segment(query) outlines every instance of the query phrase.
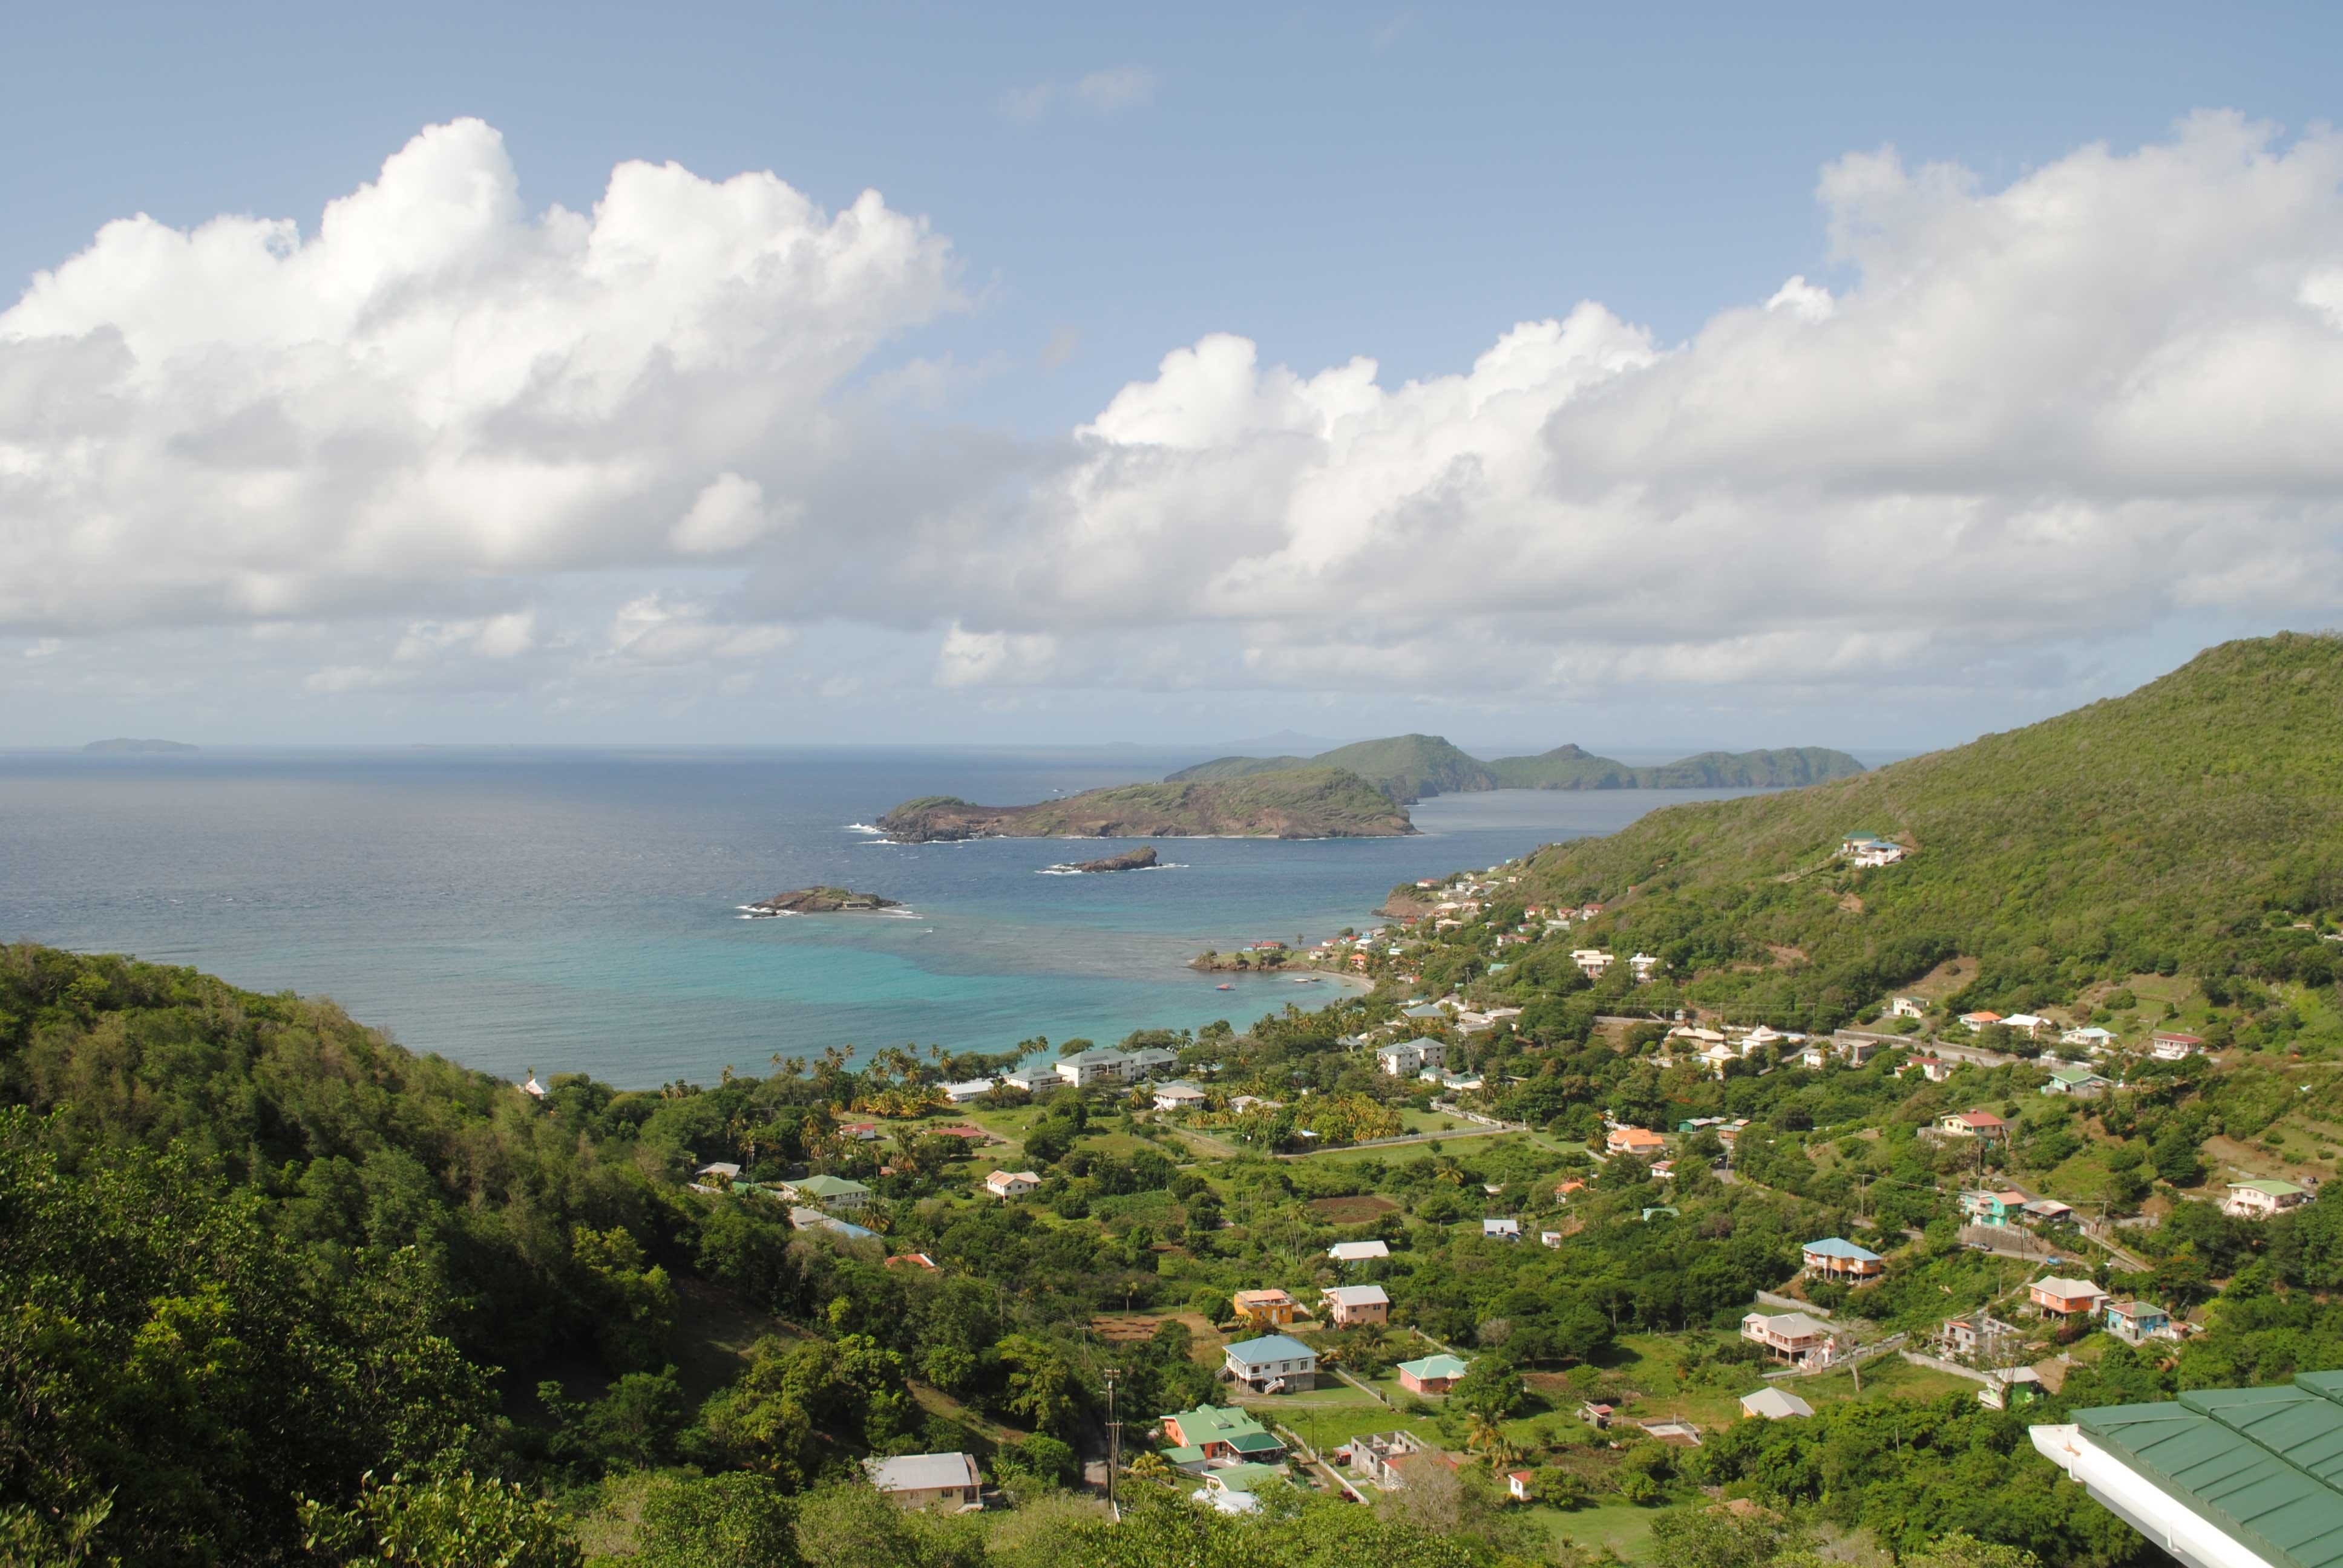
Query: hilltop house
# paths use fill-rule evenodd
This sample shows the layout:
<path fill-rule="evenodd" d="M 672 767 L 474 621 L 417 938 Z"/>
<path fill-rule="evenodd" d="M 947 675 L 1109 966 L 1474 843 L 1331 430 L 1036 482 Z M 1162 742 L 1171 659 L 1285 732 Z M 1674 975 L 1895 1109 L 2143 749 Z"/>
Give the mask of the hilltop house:
<path fill-rule="evenodd" d="M 1973 1224 L 2002 1228 L 2008 1224 L 2013 1214 L 2022 1209 L 2027 1199 L 2022 1191 L 2013 1189 L 1996 1191 L 1964 1191 L 1959 1195 L 1959 1201 L 1965 1221 Z"/>
<path fill-rule="evenodd" d="M 1887 1006 L 1886 1012 L 1890 1018 L 1908 1018 L 1916 1020 L 1924 1020 L 1926 1014 L 1926 1004 L 1918 999 L 1908 997 L 1892 998 Z"/>
<path fill-rule="evenodd" d="M 2039 1374 L 2030 1365 L 1995 1369 L 1989 1375 L 1990 1381 L 1976 1392 L 1979 1402 L 1987 1408 L 1998 1410 L 2033 1403 L 2044 1396 L 2045 1386 Z"/>
<path fill-rule="evenodd" d="M 1607 1153 L 1647 1159 L 1664 1152 L 1666 1147 L 1666 1141 L 1661 1135 L 1641 1128 L 1628 1126 L 1611 1129 L 1606 1137 Z"/>
<path fill-rule="evenodd" d="M 1153 1105 L 1156 1110 L 1164 1111 L 1202 1109 L 1208 1100 L 1205 1091 L 1194 1084 L 1182 1081 L 1175 1081 L 1160 1086 L 1153 1093 Z"/>
<path fill-rule="evenodd" d="M 1015 1172 L 995 1170 L 987 1177 L 986 1189 L 994 1195 L 1005 1199 L 1018 1197 L 1037 1191 L 1041 1182 L 1038 1174 L 1030 1171 Z"/>
<path fill-rule="evenodd" d="M 1921 1054 L 1908 1059 L 1899 1071 L 1906 1072 L 1916 1070 L 1920 1071 L 1926 1081 L 1931 1082 L 1941 1082 L 1949 1079 L 1956 1064 L 1932 1054 Z"/>
<path fill-rule="evenodd" d="M 1469 1362 L 1452 1354 L 1440 1353 L 1400 1364 L 1396 1369 L 1403 1387 L 1413 1393 L 1447 1393 L 1469 1369 Z"/>
<path fill-rule="evenodd" d="M 2060 1031 L 2059 1041 L 2063 1044 L 2080 1047 L 2094 1054 L 2101 1052 L 2112 1046 L 2117 1037 L 2110 1030 L 2096 1026 L 2084 1026 Z"/>
<path fill-rule="evenodd" d="M 1572 955 L 1573 960 L 1590 980 L 1600 980 L 1614 961 L 1614 955 L 1607 951 L 1597 950 L 1575 950 Z"/>
<path fill-rule="evenodd" d="M 2190 1034 L 2174 1031 L 2157 1031 L 2151 1035 L 2151 1054 L 2158 1060 L 2176 1062 L 2204 1050 L 2205 1043 L 2202 1038 Z"/>
<path fill-rule="evenodd" d="M 1426 1067 L 1444 1068 L 1448 1049 L 1446 1042 L 1428 1039 L 1417 1038 L 1380 1047 L 1375 1053 L 1379 1068 L 1388 1075 L 1402 1078 L 1414 1075 Z"/>
<path fill-rule="evenodd" d="M 1339 1262 L 1357 1262 L 1385 1259 L 1389 1257 L 1388 1244 L 1381 1240 L 1338 1241 L 1329 1248 L 1328 1256 Z"/>
<path fill-rule="evenodd" d="M 2252 1219 L 2266 1219 L 2310 1201 L 2310 1193 L 2302 1187 L 2283 1181 L 2258 1179 L 2228 1183 L 2228 1199 L 2223 1205 L 2225 1212 L 2236 1217 Z"/>
<path fill-rule="evenodd" d="M 979 1469 L 973 1457 L 964 1452 L 949 1452 L 865 1459 L 865 1471 L 876 1490 L 904 1508 L 922 1508 L 940 1503 L 960 1510 L 980 1506 Z"/>
<path fill-rule="evenodd" d="M 1521 1225 L 1517 1218 L 1487 1218 L 1481 1222 L 1483 1238 L 1518 1242 L 1521 1238 Z"/>
<path fill-rule="evenodd" d="M 2140 1300 L 2125 1302 L 2108 1301 L 2104 1309 L 2107 1331 L 2130 1344 L 2137 1345 L 2152 1337 L 2177 1337 L 2169 1312 Z"/>
<path fill-rule="evenodd" d="M 1973 1031 L 1979 1031 L 1987 1027 L 2003 1021 L 2002 1016 L 1991 1010 L 1977 1010 L 1960 1015 L 1960 1021 Z"/>
<path fill-rule="evenodd" d="M 2003 1026 L 2029 1039 L 2038 1039 L 2054 1026 L 2050 1020 L 2026 1013 L 2007 1016 L 2002 1020 Z"/>
<path fill-rule="evenodd" d="M 1939 1119 L 1937 1125 L 1939 1131 L 1946 1135 L 1990 1140 L 2001 1139 L 2006 1136 L 2007 1124 L 1999 1117 L 1980 1109 L 1948 1114 Z"/>
<path fill-rule="evenodd" d="M 1270 1464 L 1282 1462 L 1287 1454 L 1284 1443 L 1243 1410 L 1207 1405 L 1159 1418 L 1164 1437 L 1172 1447 L 1163 1457 L 1176 1467 L 1196 1474 L 1208 1466 L 1245 1462 Z"/>
<path fill-rule="evenodd" d="M 1767 1387 L 1741 1397 L 1739 1402 L 1744 1417 L 1773 1420 L 1807 1418 L 1814 1414 L 1813 1407 L 1806 1402 L 1778 1388 Z"/>
<path fill-rule="evenodd" d="M 2093 1098 L 2105 1092 L 2111 1085 L 2108 1080 L 2086 1066 L 2061 1063 L 2049 1068 L 2049 1080 L 2041 1087 L 2042 1093 L 2067 1095 L 2078 1098 Z"/>
<path fill-rule="evenodd" d="M 1805 1244 L 1802 1249 L 1803 1273 L 1830 1279 L 1865 1280 L 1879 1276 L 1885 1270 L 1881 1255 L 1838 1237 L 1832 1237 Z"/>
<path fill-rule="evenodd" d="M 1279 1287 L 1237 1291 L 1232 1297 L 1232 1314 L 1242 1325 L 1255 1329 L 1288 1326 L 1293 1322 L 1299 1304 L 1290 1293 Z"/>
<path fill-rule="evenodd" d="M 2107 1299 L 2107 1292 L 2090 1281 L 2053 1276 L 2029 1284 L 2029 1301 L 2045 1313 L 2069 1318 L 2095 1313 Z"/>
<path fill-rule="evenodd" d="M 1757 1344 L 1777 1359 L 1793 1365 L 1808 1366 L 1828 1365 L 1835 1359 L 1838 1346 L 1829 1326 L 1807 1314 L 1795 1312 L 1772 1315 L 1753 1312 L 1743 1319 L 1742 1337 Z"/>
<path fill-rule="evenodd" d="M 1236 1382 L 1260 1393 L 1305 1392 L 1314 1388 L 1317 1358 L 1309 1346 L 1285 1334 L 1274 1334 L 1231 1344 L 1224 1351 L 1224 1367 Z"/>
<path fill-rule="evenodd" d="M 857 1209 L 867 1203 L 871 1195 L 870 1190 L 860 1182 L 828 1175 L 815 1175 L 779 1184 L 780 1194 L 789 1201 L 810 1204 L 825 1208 Z"/>
<path fill-rule="evenodd" d="M 1340 1328 L 1383 1325 L 1387 1322 L 1390 1303 L 1387 1292 L 1381 1285 L 1365 1284 L 1328 1288 L 1321 1292 L 1330 1324 Z"/>
<path fill-rule="evenodd" d="M 1633 981 L 1639 986 L 1651 980 L 1660 962 L 1657 957 L 1638 951 L 1627 960 Z"/>

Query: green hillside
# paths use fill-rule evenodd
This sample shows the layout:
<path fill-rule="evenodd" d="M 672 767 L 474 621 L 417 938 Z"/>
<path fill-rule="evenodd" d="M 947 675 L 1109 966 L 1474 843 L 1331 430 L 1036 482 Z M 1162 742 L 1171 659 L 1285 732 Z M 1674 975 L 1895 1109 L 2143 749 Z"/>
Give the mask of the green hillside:
<path fill-rule="evenodd" d="M 1311 766 L 1311 759 L 1296 756 L 1283 756 L 1265 758 L 1230 756 L 1210 760 L 1167 775 L 1166 782 L 1212 781 L 1299 769 Z"/>
<path fill-rule="evenodd" d="M 1738 753 L 1707 751 L 1664 765 L 1637 767 L 1592 754 L 1574 744 L 1535 756 L 1501 759 L 1489 765 L 1502 788 L 1554 789 L 1777 788 L 1799 787 L 1862 773 L 1863 765 L 1845 752 L 1822 748 L 1762 749 Z"/>
<path fill-rule="evenodd" d="M 1440 737 L 1409 734 L 1393 738 L 1355 743 L 1322 754 L 1312 760 L 1314 766 L 1340 768 L 1361 776 L 1399 802 L 1405 803 L 1444 793 L 1480 791 L 1498 787 L 1490 768 Z"/>
<path fill-rule="evenodd" d="M 1438 736 L 1408 735 L 1353 743 L 1308 759 L 1294 757 L 1218 759 L 1168 775 L 1166 782 L 1202 781 L 1247 777 L 1308 768 L 1335 768 L 1361 776 L 1401 805 L 1443 793 L 1485 790 L 1500 787 L 1491 768 Z"/>
<path fill-rule="evenodd" d="M 1573 743 L 1536 756 L 1499 759 L 1491 765 L 1502 788 L 1558 789 L 1617 789 L 1640 787 L 1637 769 L 1614 759 L 1595 755 Z"/>
<path fill-rule="evenodd" d="M 1855 1007 L 1958 954 L 1980 960 L 1967 994 L 1977 1002 L 2030 1008 L 2064 1002 L 2089 982 L 2157 970 L 2322 981 L 2332 979 L 2338 950 L 2293 922 L 2343 908 L 2343 640 L 2287 635 L 2221 646 L 2138 691 L 2009 733 L 1795 792 L 1664 809 L 1616 835 L 1548 848 L 1531 860 L 1531 885 L 1546 897 L 1610 901 L 1610 938 L 1661 954 L 1694 1001 L 1756 1003 L 1812 1022 L 1840 1022 Z M 1911 852 L 1897 865 L 1855 871 L 1835 854 L 1843 837 L 1861 833 L 1896 839 Z"/>

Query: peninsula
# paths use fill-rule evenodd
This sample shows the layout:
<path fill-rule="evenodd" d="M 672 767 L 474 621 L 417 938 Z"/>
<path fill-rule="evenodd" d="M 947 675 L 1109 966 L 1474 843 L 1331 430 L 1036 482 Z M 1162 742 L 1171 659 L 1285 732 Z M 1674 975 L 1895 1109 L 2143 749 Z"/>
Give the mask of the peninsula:
<path fill-rule="evenodd" d="M 1132 838 L 1222 837 L 1294 839 L 1404 836 L 1416 831 L 1405 810 L 1361 776 L 1333 768 L 1305 768 L 1238 779 L 1113 786 L 1027 806 L 990 807 L 950 797 L 926 797 L 904 802 L 878 819 L 877 825 L 898 842 L 912 843 L 1000 837 Z"/>
<path fill-rule="evenodd" d="M 779 893 L 743 907 L 749 914 L 764 916 L 860 912 L 871 912 L 900 907 L 898 901 L 874 895 L 824 885 Z"/>

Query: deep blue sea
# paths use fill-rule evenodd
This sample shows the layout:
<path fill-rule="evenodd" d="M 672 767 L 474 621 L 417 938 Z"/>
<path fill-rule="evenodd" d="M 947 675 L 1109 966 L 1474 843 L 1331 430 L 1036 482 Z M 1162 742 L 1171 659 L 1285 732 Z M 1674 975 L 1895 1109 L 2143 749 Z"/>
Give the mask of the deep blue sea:
<path fill-rule="evenodd" d="M 1193 752 L 865 749 L 220 750 L 163 759 L 0 750 L 0 936 L 196 966 L 253 989 L 327 995 L 405 1043 L 507 1076 L 580 1070 L 628 1087 L 765 1070 L 771 1056 L 909 1042 L 999 1050 L 1035 1035 L 1112 1040 L 1135 1029 L 1247 1020 L 1286 1002 L 1326 1000 L 1335 987 L 1259 977 L 1225 992 L 1184 965 L 1197 951 L 1272 936 L 1292 941 L 1363 923 L 1395 882 L 1505 859 L 1546 841 L 1613 830 L 1654 807 L 1738 791 L 1501 792 L 1436 799 L 1413 809 L 1423 837 L 1376 841 L 1154 840 L 1173 869 L 1102 876 L 1041 875 L 1047 866 L 1131 846 L 1093 840 L 1008 840 L 899 847 L 850 829 L 906 798 L 942 792 L 1003 805 L 1161 774 L 1199 759 Z M 739 919 L 744 901 L 814 883 L 842 885 L 903 901 L 900 915 Z"/>

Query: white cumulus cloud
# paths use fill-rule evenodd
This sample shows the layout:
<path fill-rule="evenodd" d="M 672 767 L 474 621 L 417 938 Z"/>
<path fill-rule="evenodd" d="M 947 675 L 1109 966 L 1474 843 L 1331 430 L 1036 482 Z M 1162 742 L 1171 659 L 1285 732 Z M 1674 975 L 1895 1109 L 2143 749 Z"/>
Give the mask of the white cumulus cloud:
<path fill-rule="evenodd" d="M 1667 345 L 1594 303 L 1510 331 L 1462 374 L 1386 386 L 1368 358 L 1311 374 L 1262 364 L 1248 339 L 1218 334 L 1172 354 L 1080 430 L 1076 450 L 994 523 L 993 575 L 930 585 L 941 615 L 982 594 L 998 632 L 1109 628 L 1148 617 L 1204 645 L 1235 638 L 1258 680 L 1322 687 L 1366 674 L 1404 687 L 1583 693 L 1617 685 L 1829 684 L 1936 677 L 2024 648 L 2101 638 L 2188 614 L 2328 619 L 2343 586 L 2343 138 L 2322 129 L 2284 144 L 2270 127 L 2208 113 L 2134 153 L 2088 146 L 1996 190 L 1956 167 L 1907 166 L 1891 152 L 1850 156 L 1825 170 L 1818 193 L 1845 280 L 1834 289 L 1798 276 L 1754 305 L 1719 310 L 1688 341 Z M 937 541 L 970 528 L 957 516 L 928 520 Z"/>
<path fill-rule="evenodd" d="M 191 622 L 330 617 L 416 606 L 466 580 L 635 566 L 736 549 L 787 520 L 796 487 L 820 479 L 841 437 L 826 396 L 888 338 L 958 305 L 947 243 L 871 192 L 831 214 L 769 173 L 710 181 L 672 165 L 621 164 L 591 212 L 527 211 L 500 136 L 477 120 L 427 128 L 305 234 L 293 220 L 222 217 L 183 232 L 142 216 L 108 224 L 85 250 L 37 278 L 0 320 L 0 627 L 61 633 Z"/>

